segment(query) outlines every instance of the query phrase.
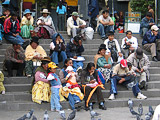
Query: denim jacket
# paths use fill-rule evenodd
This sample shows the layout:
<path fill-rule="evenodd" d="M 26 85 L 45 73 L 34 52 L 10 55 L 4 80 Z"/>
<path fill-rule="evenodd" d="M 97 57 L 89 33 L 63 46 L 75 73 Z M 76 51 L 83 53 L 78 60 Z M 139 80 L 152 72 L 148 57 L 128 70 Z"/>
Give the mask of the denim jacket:
<path fill-rule="evenodd" d="M 49 73 L 47 79 L 48 80 L 50 81 L 51 86 L 54 86 L 61 85 L 61 82 L 57 74 L 55 73 Z"/>

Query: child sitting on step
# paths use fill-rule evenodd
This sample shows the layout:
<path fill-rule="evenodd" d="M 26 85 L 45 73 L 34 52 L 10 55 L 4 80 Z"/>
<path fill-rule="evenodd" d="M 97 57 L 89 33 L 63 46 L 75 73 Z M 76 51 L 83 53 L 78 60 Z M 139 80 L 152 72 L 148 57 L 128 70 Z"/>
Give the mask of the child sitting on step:
<path fill-rule="evenodd" d="M 2 72 L 0 70 L 0 92 L 1 94 L 5 94 L 5 88 L 3 84 L 4 78 L 4 76 Z"/>

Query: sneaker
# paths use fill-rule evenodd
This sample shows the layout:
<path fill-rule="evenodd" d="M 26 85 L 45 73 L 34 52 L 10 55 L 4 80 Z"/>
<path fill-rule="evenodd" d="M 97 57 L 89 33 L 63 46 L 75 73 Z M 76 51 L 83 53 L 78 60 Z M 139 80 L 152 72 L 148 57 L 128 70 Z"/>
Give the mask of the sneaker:
<path fill-rule="evenodd" d="M 99 105 L 99 109 L 106 110 L 106 108 L 104 104 L 103 105 Z"/>
<path fill-rule="evenodd" d="M 0 94 L 4 95 L 5 93 L 5 91 L 1 91 L 3 92 Z"/>
<path fill-rule="evenodd" d="M 138 93 L 137 99 L 143 99 L 143 100 L 148 98 L 141 93 Z"/>
<path fill-rule="evenodd" d="M 139 83 L 139 88 L 142 89 L 146 86 L 146 82 L 145 81 L 141 81 L 143 82 Z"/>
<path fill-rule="evenodd" d="M 29 75 L 26 76 L 29 78 L 31 78 L 33 76 L 29 74 Z"/>
<path fill-rule="evenodd" d="M 112 93 L 108 99 L 110 100 L 114 100 L 115 98 L 114 93 L 113 95 Z"/>

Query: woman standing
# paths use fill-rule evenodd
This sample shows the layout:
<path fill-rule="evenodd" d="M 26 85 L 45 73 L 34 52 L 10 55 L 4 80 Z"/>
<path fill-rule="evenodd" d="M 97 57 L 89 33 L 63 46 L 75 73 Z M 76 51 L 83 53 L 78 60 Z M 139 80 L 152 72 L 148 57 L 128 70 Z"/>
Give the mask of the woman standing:
<path fill-rule="evenodd" d="M 30 15 L 32 14 L 29 9 L 27 9 L 24 11 L 24 15 L 21 22 L 21 31 L 20 36 L 21 34 L 22 38 L 30 38 L 31 36 L 30 35 L 30 31 L 34 29 L 33 26 L 33 22 L 34 20 L 32 16 Z"/>
<path fill-rule="evenodd" d="M 48 12 L 48 9 L 43 9 L 42 13 L 41 11 L 42 15 L 39 19 L 38 17 L 37 23 L 38 27 L 35 28 L 35 32 L 37 32 L 38 37 L 41 38 L 47 39 L 51 38 L 54 33 L 56 32 L 54 24 L 50 15 L 48 14 L 51 12 Z"/>
<path fill-rule="evenodd" d="M 106 45 L 105 44 L 101 44 L 99 48 L 98 52 L 94 57 L 94 62 L 95 66 L 104 76 L 106 80 L 106 82 L 110 79 L 111 67 L 112 65 L 111 60 L 109 56 L 109 55 L 104 54 L 106 53 Z"/>
<path fill-rule="evenodd" d="M 98 75 L 98 71 L 96 70 L 95 69 L 95 64 L 93 63 L 88 63 L 87 67 L 85 67 L 87 68 L 83 70 L 81 75 L 80 77 L 82 86 L 82 90 L 85 95 L 85 100 L 86 110 L 91 109 L 89 110 L 93 109 L 93 105 L 96 101 L 96 96 L 98 101 L 99 105 L 99 108 L 103 110 L 106 110 L 106 108 L 104 104 L 105 100 L 104 102 L 104 98 L 102 94 L 101 88 L 103 88 L 103 86 Z"/>

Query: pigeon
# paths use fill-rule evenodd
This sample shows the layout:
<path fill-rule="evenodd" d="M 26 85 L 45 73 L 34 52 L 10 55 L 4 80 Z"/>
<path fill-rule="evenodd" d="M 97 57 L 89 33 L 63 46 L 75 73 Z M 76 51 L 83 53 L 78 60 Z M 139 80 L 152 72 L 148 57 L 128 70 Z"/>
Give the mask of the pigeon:
<path fill-rule="evenodd" d="M 99 116 L 100 114 L 92 110 L 90 112 L 91 117 Z"/>
<path fill-rule="evenodd" d="M 37 119 L 33 114 L 32 120 L 37 120 Z"/>
<path fill-rule="evenodd" d="M 59 113 L 62 119 L 62 120 L 66 120 L 66 118 L 64 110 L 61 110 Z"/>
<path fill-rule="evenodd" d="M 142 117 L 140 115 L 136 115 L 137 120 L 142 120 L 144 120 L 140 118 Z"/>
<path fill-rule="evenodd" d="M 132 109 L 130 109 L 130 111 L 132 114 L 133 115 L 140 115 Z"/>
<path fill-rule="evenodd" d="M 46 110 L 44 114 L 44 120 L 49 120 L 49 116 L 47 110 Z"/>
<path fill-rule="evenodd" d="M 128 101 L 128 105 L 130 109 L 133 109 L 133 102 L 130 98 Z"/>
<path fill-rule="evenodd" d="M 151 120 L 151 116 L 147 113 L 146 115 L 145 113 L 145 120 Z"/>
<path fill-rule="evenodd" d="M 29 111 L 31 112 L 29 112 L 20 118 L 16 120 L 21 120 L 30 119 L 31 118 L 34 111 L 33 109 L 31 110 Z"/>
<path fill-rule="evenodd" d="M 149 106 L 149 113 L 153 114 L 152 115 L 153 117 L 154 112 L 153 108 L 151 107 L 153 106 Z"/>
<path fill-rule="evenodd" d="M 67 119 L 68 120 L 73 120 L 75 117 L 76 113 L 76 109 L 74 109 L 69 115 Z"/>
<path fill-rule="evenodd" d="M 139 115 L 142 116 L 143 112 L 143 109 L 141 101 L 138 108 Z"/>

